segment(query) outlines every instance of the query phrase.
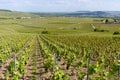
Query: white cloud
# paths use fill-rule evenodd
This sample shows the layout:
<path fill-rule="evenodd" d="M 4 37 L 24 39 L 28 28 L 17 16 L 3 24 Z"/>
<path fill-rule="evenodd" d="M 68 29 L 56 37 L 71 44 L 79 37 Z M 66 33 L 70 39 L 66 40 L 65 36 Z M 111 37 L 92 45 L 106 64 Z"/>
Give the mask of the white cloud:
<path fill-rule="evenodd" d="M 68 3 L 68 1 L 64 0 L 56 0 L 52 1 L 48 1 L 49 4 L 56 5 L 60 5 Z"/>
<path fill-rule="evenodd" d="M 77 0 L 80 2 L 89 2 L 91 0 Z"/>

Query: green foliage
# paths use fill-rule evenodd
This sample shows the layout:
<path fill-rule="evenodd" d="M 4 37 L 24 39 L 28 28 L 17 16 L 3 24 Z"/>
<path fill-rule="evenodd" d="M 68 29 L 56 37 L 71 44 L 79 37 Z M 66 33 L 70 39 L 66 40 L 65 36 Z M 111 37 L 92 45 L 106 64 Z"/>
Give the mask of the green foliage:
<path fill-rule="evenodd" d="M 20 75 L 18 71 L 14 70 L 12 75 L 12 79 L 15 80 L 19 80 L 19 77 Z"/>
<path fill-rule="evenodd" d="M 11 61 L 9 64 L 8 68 L 7 66 L 8 71 L 12 73 L 12 71 L 14 71 L 15 70 L 14 65 L 14 61 Z M 16 70 L 17 70 L 19 66 L 19 62 L 17 60 L 16 62 Z"/>
<path fill-rule="evenodd" d="M 120 33 L 120 32 L 116 31 L 112 34 L 115 35 L 119 35 Z"/>
<path fill-rule="evenodd" d="M 95 27 L 94 32 L 109 32 L 109 30 L 102 29 L 98 29 L 96 28 Z"/>
<path fill-rule="evenodd" d="M 52 79 L 50 80 L 71 80 L 62 70 L 58 69 L 58 66 L 56 70 L 52 75 Z"/>
<path fill-rule="evenodd" d="M 15 64 L 14 59 L 8 64 L 7 69 L 7 73 L 6 71 L 5 76 L 6 80 L 10 79 L 14 80 L 18 80 L 20 76 L 25 74 L 25 65 L 27 60 L 28 62 L 29 57 L 28 59 L 29 55 L 27 55 L 31 52 L 32 46 L 30 45 L 33 45 L 33 40 L 32 42 L 33 38 L 31 37 L 30 36 L 31 40 L 31 43 L 30 40 L 28 44 L 27 40 L 30 38 L 26 37 L 26 40 L 22 39 L 22 44 L 20 40 L 19 41 L 19 36 L 17 36 L 18 38 L 19 43 L 17 45 L 18 50 L 22 47 L 23 47 L 24 44 L 25 46 L 25 42 L 26 44 L 26 48 L 24 45 L 24 47 L 23 50 L 22 50 L 17 53 L 16 51 L 16 62 Z M 7 49 L 4 53 L 4 56 L 6 53 L 7 57 L 11 55 L 8 51 L 10 51 L 8 50 L 7 52 Z M 16 43 L 18 42 L 14 43 L 15 44 L 15 47 L 12 43 L 12 47 L 16 48 Z M 13 51 L 13 50 L 9 50 L 11 51 Z M 14 40 L 12 41 L 14 42 Z"/>
<path fill-rule="evenodd" d="M 45 59 L 43 63 L 46 71 L 51 70 L 52 71 L 53 70 L 54 60 L 51 58 L 47 58 L 49 59 Z"/>
<path fill-rule="evenodd" d="M 118 64 L 114 63 L 113 62 L 110 72 L 111 75 L 115 75 L 118 71 Z"/>
<path fill-rule="evenodd" d="M 9 74 L 10 76 L 8 69 L 5 74 L 5 80 L 9 80 L 10 79 Z"/>
<path fill-rule="evenodd" d="M 105 22 L 106 25 L 109 21 L 108 19 L 105 19 L 104 23 Z"/>
<path fill-rule="evenodd" d="M 3 58 L 0 54 L 0 63 L 2 63 L 3 62 Z"/>
<path fill-rule="evenodd" d="M 76 55 L 73 53 L 67 53 L 66 57 L 67 63 L 67 69 L 69 69 L 69 68 L 75 60 L 76 59 Z"/>
<path fill-rule="evenodd" d="M 18 70 L 21 74 L 25 74 L 25 68 L 24 64 L 20 63 Z"/>
<path fill-rule="evenodd" d="M 45 34 L 50 34 L 50 32 L 48 31 L 43 31 L 40 33 Z"/>
<path fill-rule="evenodd" d="M 95 77 L 91 79 L 94 80 L 107 80 L 102 77 Z"/>
<path fill-rule="evenodd" d="M 81 59 L 76 65 L 78 68 L 82 66 L 84 63 L 83 59 L 82 61 Z"/>
<path fill-rule="evenodd" d="M 95 73 L 95 66 L 94 65 L 90 65 L 88 69 L 88 74 L 91 75 L 94 73 Z"/>
<path fill-rule="evenodd" d="M 83 73 L 79 73 L 77 74 L 78 80 L 82 80 L 85 76 L 87 74 Z"/>

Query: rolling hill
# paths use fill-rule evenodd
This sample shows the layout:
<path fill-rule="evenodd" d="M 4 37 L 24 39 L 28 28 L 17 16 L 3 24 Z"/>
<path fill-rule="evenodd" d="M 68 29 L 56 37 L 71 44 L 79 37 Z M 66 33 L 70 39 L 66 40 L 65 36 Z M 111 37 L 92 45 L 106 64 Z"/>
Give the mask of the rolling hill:
<path fill-rule="evenodd" d="M 12 18 L 25 17 L 38 17 L 40 16 L 30 13 L 21 12 L 8 10 L 0 9 L 0 18 L 4 18 L 2 19 L 7 18 Z"/>
<path fill-rule="evenodd" d="M 48 16 L 59 16 L 57 17 L 61 16 L 65 16 L 72 17 L 70 16 L 75 17 L 120 17 L 120 11 L 75 11 L 77 12 L 73 12 L 65 13 L 66 12 L 60 13 L 41 13 L 37 12 L 39 13 L 33 13 L 41 16 L 45 16 L 43 17 Z"/>

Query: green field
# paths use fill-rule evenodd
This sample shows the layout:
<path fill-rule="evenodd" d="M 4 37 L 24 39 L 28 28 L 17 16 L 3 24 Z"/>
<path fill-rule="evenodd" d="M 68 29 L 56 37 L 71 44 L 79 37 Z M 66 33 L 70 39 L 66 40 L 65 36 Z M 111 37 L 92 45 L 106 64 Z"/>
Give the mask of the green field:
<path fill-rule="evenodd" d="M 102 22 L 97 22 L 93 20 L 104 20 L 107 18 L 88 18 L 72 17 L 40 17 L 42 18 L 38 18 L 24 19 L 4 19 L 6 20 L 1 19 L 0 22 L 0 33 L 12 32 L 25 33 L 36 33 L 41 34 L 42 31 L 46 31 L 51 32 L 49 33 L 54 35 L 65 34 L 77 34 L 78 36 L 78 34 L 82 35 L 80 34 L 87 35 L 113 35 L 113 32 L 118 31 L 120 30 L 120 24 L 110 23 L 112 24 L 106 24 Z M 92 24 L 97 28 L 103 30 L 101 29 L 105 30 L 108 30 L 108 32 L 94 32 L 94 28 L 93 30 L 91 23 Z M 11 28 L 10 29 L 10 30 L 7 29 Z"/>
<path fill-rule="evenodd" d="M 4 16 L 0 16 L 0 71 L 0 80 L 55 80 L 86 80 L 86 79 L 88 75 L 89 80 L 119 80 L 118 71 L 119 73 L 118 65 L 119 67 L 118 55 L 120 51 L 120 39 L 119 35 L 120 31 L 120 23 L 114 23 L 112 18 L 89 18 L 83 17 L 85 18 L 79 17 L 41 17 L 37 15 L 24 13 L 15 12 L 11 16 L 11 12 L 7 12 L 5 16 L 3 12 L 0 13 L 0 14 Z M 107 23 L 106 23 L 100 20 L 105 20 L 107 19 L 111 22 Z M 114 32 L 118 32 L 117 35 L 113 35 Z M 29 16 L 33 16 L 31 17 L 29 19 Z M 21 17 L 25 16 L 25 18 Z"/>

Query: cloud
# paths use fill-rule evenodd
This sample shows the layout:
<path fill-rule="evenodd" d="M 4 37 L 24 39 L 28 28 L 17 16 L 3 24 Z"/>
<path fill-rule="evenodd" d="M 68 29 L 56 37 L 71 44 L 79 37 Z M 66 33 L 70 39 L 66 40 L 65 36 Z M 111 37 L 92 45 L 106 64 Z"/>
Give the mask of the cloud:
<path fill-rule="evenodd" d="M 77 0 L 80 2 L 89 2 L 91 0 Z"/>
<path fill-rule="evenodd" d="M 61 4 L 63 4 L 67 2 L 64 0 L 58 0 L 60 1 L 56 1 L 56 3 Z"/>
<path fill-rule="evenodd" d="M 54 0 L 53 1 L 49 1 L 46 3 L 53 5 L 54 6 L 55 5 L 59 5 L 57 6 L 61 5 L 61 6 L 68 3 L 68 1 L 64 0 Z"/>
<path fill-rule="evenodd" d="M 70 11 L 85 10 L 120 10 L 119 7 L 120 7 L 119 2 L 120 4 L 120 0 L 103 0 L 105 1 L 99 0 L 0 0 L 0 8 L 5 9 L 15 10 L 22 11 L 44 11 L 42 12 L 46 11 L 47 12 L 52 11 L 50 12 L 55 11 Z M 99 8 L 98 6 L 99 4 Z"/>

